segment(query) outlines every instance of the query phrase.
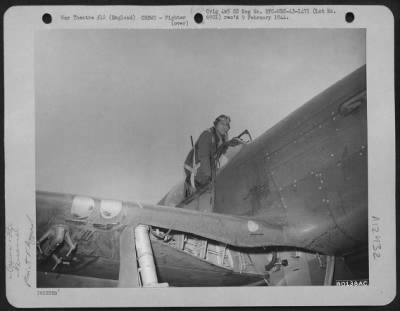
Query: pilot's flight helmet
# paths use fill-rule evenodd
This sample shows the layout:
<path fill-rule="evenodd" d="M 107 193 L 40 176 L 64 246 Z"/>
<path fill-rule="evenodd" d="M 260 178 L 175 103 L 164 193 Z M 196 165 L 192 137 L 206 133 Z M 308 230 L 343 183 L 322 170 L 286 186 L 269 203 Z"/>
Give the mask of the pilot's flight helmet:
<path fill-rule="evenodd" d="M 222 121 L 226 121 L 225 120 L 229 122 L 230 123 L 231 121 L 230 117 L 226 115 L 222 114 L 218 116 L 215 120 L 213 124 L 214 124 L 215 127 L 218 123 L 218 122 Z"/>

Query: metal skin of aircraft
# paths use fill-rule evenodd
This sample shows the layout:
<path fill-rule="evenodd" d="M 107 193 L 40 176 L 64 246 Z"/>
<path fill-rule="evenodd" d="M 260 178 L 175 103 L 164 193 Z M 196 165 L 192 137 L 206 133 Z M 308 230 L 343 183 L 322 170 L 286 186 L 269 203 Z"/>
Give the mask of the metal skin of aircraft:
<path fill-rule="evenodd" d="M 183 194 L 183 183 L 179 183 L 157 204 L 153 205 L 39 191 L 36 192 L 37 246 L 37 287 L 140 287 L 181 286 L 269 286 L 292 285 L 333 285 L 342 280 L 368 281 L 368 192 L 366 67 L 362 66 L 302 106 L 256 139 L 246 141 L 228 148 L 220 161 L 220 166 L 210 185 L 185 198 Z"/>

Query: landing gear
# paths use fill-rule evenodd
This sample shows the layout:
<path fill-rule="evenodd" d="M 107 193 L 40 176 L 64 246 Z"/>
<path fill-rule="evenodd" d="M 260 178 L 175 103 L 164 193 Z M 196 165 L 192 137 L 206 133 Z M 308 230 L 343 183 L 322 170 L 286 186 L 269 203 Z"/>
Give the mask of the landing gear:
<path fill-rule="evenodd" d="M 51 270 L 54 271 L 61 265 L 69 265 L 71 261 L 71 253 L 77 249 L 78 244 L 73 241 L 70 234 L 68 226 L 60 224 L 57 224 L 50 227 L 37 242 L 36 245 L 37 247 L 39 260 L 45 260 L 51 257 L 55 263 Z M 57 252 L 61 249 L 65 242 L 69 248 L 64 256 L 57 255 Z M 41 246 L 44 245 L 44 247 Z"/>

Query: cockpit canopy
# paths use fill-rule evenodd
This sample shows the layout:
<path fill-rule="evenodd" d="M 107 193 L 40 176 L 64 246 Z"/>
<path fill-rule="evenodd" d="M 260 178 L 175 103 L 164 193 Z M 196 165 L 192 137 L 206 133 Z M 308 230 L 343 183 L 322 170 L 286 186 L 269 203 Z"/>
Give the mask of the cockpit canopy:
<path fill-rule="evenodd" d="M 213 194 L 213 189 L 214 181 L 202 188 L 198 189 L 193 193 L 188 196 L 187 195 L 185 180 L 182 180 L 171 189 L 158 204 L 170 206 L 181 206 L 190 204 L 201 196 L 204 197 L 204 195 L 209 197 L 206 201 L 210 201 L 211 206 L 213 201 L 209 199 Z M 251 133 L 246 129 L 239 135 L 228 141 L 220 147 L 215 155 L 215 158 L 217 166 L 216 176 L 218 176 L 219 171 L 237 155 L 244 146 L 252 141 Z M 212 210 L 212 206 L 208 207 Z M 190 209 L 192 207 L 186 206 Z"/>

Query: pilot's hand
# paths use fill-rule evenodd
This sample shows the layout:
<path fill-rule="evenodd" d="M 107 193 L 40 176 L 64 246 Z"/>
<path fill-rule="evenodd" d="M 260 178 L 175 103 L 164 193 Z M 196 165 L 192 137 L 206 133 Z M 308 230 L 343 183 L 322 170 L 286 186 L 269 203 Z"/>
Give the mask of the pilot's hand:
<path fill-rule="evenodd" d="M 227 142 L 227 145 L 230 146 L 236 146 L 240 144 L 244 144 L 244 140 L 243 142 L 240 138 L 235 137 L 233 138 Z"/>

